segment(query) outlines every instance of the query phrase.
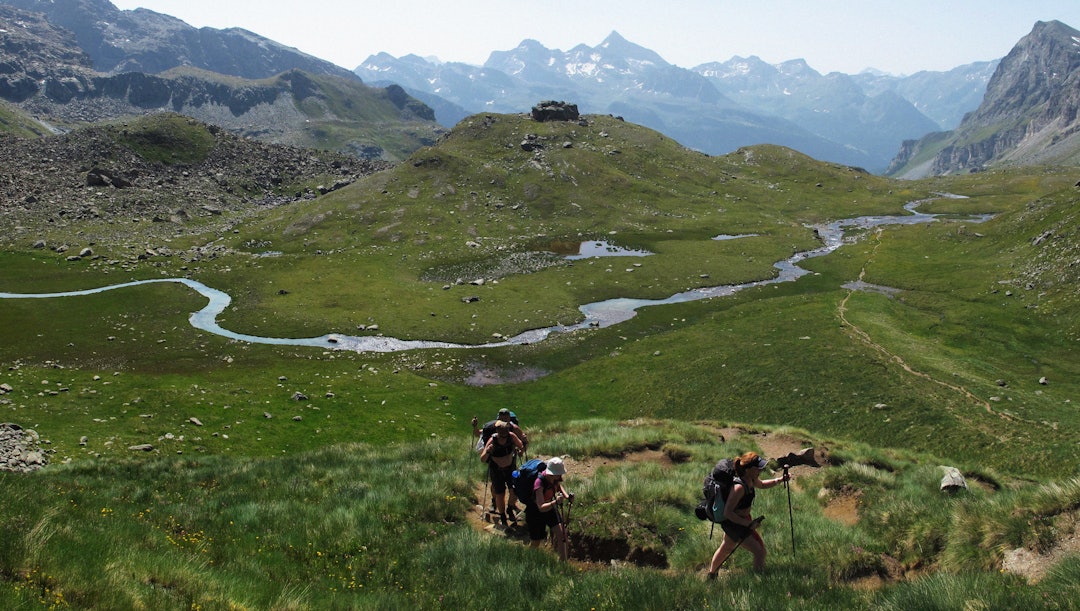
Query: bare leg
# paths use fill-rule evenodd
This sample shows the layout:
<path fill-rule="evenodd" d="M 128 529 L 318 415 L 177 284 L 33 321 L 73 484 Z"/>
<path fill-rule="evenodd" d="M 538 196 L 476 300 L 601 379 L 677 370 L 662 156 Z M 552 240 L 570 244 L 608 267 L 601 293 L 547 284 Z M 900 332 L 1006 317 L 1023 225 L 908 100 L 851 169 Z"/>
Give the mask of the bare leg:
<path fill-rule="evenodd" d="M 506 496 L 505 492 L 503 493 L 494 493 L 494 497 L 496 508 L 498 514 L 505 524 L 506 512 Z"/>
<path fill-rule="evenodd" d="M 710 564 L 709 573 L 717 573 L 721 565 L 733 552 L 739 543 L 725 534 L 721 544 L 714 553 Z"/>
<path fill-rule="evenodd" d="M 752 535 L 746 538 L 743 543 L 743 547 L 749 550 L 753 555 L 753 570 L 757 572 L 763 572 L 765 567 L 766 553 L 765 548 L 761 541 L 756 537 Z"/>

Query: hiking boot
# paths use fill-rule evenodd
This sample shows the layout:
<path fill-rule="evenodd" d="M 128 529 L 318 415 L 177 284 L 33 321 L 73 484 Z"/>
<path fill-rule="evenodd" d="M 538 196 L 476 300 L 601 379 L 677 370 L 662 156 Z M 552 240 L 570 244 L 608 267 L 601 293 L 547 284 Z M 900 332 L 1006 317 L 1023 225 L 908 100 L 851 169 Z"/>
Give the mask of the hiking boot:
<path fill-rule="evenodd" d="M 508 508 L 507 513 L 510 519 L 515 522 L 517 521 L 517 515 L 519 511 L 518 507 L 516 505 Z"/>
<path fill-rule="evenodd" d="M 508 525 L 508 521 L 507 516 L 504 512 L 503 514 L 499 514 L 499 520 L 501 524 L 505 527 L 509 526 Z"/>

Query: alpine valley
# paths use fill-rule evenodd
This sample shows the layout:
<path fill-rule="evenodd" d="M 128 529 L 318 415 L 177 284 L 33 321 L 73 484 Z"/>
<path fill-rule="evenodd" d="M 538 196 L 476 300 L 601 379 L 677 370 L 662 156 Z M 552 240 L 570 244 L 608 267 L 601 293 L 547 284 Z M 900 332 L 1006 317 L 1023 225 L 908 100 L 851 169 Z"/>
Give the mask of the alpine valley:
<path fill-rule="evenodd" d="M 199 29 L 149 10 L 121 11 L 105 0 L 0 0 L 0 608 L 7 609 L 681 609 L 1076 609 L 1080 594 L 1080 176 L 1077 132 L 1080 33 L 1057 21 L 1039 22 L 1003 59 L 910 76 L 819 74 L 800 59 L 771 66 L 751 56 L 682 69 L 613 33 L 598 46 L 551 51 L 530 40 L 477 66 L 379 54 L 352 72 L 241 29 Z M 501 516 L 474 431 L 504 408 L 514 411 L 529 439 L 519 459 L 562 457 L 569 497 L 554 509 L 568 531 L 569 562 L 530 544 L 524 514 Z M 723 530 L 696 517 L 704 477 L 718 461 L 752 451 L 771 460 L 761 489 L 752 505 L 769 558 L 763 574 L 739 548 L 713 579 L 706 573 Z"/>

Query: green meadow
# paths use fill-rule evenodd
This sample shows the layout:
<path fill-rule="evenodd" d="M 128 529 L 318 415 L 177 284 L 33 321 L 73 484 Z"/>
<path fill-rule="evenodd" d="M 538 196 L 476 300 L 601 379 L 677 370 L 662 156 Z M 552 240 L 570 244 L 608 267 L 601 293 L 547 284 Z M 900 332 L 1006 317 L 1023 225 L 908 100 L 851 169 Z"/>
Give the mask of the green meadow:
<path fill-rule="evenodd" d="M 505 604 L 578 609 L 835 608 L 910 609 L 1076 608 L 1080 595 L 1077 532 L 1080 402 L 1080 252 L 1077 171 L 1048 167 L 914 181 L 892 181 L 767 145 L 710 158 L 615 117 L 588 116 L 586 123 L 535 123 L 524 115 L 477 115 L 393 168 L 311 201 L 236 213 L 235 222 L 163 238 L 138 235 L 139 228 L 108 225 L 110 239 L 93 239 L 95 256 L 79 260 L 0 236 L 0 293 L 43 293 L 87 289 L 138 280 L 186 276 L 232 296 L 218 323 L 232 332 L 274 338 L 369 335 L 470 345 L 383 353 L 242 342 L 200 331 L 187 321 L 207 300 L 180 283 L 152 284 L 75 297 L 1 300 L 0 419 L 38 431 L 51 464 L 37 473 L 0 473 L 0 603 L 4 608 L 161 609 L 491 608 Z M 534 442 L 530 453 L 599 465 L 566 479 L 577 495 L 571 527 L 572 563 L 476 524 L 486 474 L 471 447 L 469 418 L 491 419 L 502 406 L 516 411 Z M 773 438 L 829 450 L 828 466 L 799 474 L 788 498 L 782 487 L 761 492 L 754 509 L 765 514 L 769 568 L 758 576 L 740 551 L 717 583 L 701 576 L 718 541 L 694 515 L 702 478 L 716 460 L 753 448 L 767 455 Z M 580 305 L 616 298 L 661 299 L 695 288 L 769 280 L 777 262 L 821 245 L 816 227 L 835 219 L 906 214 L 902 206 L 917 199 L 936 222 L 852 230 L 837 250 L 799 263 L 810 272 L 794 281 L 748 287 L 732 295 L 640 309 L 625 323 L 560 333 L 530 345 L 485 346 L 531 329 L 581 322 Z M 650 252 L 649 256 L 569 260 L 556 254 L 585 241 Z M 210 244 L 221 247 L 214 258 L 154 255 L 130 261 L 130 244 L 177 253 Z M 971 485 L 954 495 L 938 490 L 943 465 L 959 468 Z M 1004 570 L 1017 554 L 1037 559 L 1037 574 Z M 74 252 L 105 225 L 67 236 Z M 853 500 L 851 520 L 832 515 L 840 500 Z M 5 219 L 48 233 L 45 219 Z"/>

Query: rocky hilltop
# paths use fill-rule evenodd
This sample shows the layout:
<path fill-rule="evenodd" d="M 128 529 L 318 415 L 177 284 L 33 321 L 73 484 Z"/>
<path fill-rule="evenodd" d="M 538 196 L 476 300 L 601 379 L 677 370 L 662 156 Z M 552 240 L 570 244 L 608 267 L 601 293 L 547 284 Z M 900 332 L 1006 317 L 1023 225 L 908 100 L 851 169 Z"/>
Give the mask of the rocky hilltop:
<path fill-rule="evenodd" d="M 990 81 L 984 98 L 978 109 L 967 115 L 958 128 L 950 132 L 930 134 L 917 141 L 906 141 L 887 172 L 892 175 L 908 178 L 969 172 L 997 166 L 1044 164 L 1073 165 L 1080 163 L 1080 32 L 1058 21 L 1036 23 L 1031 33 L 1024 37 L 999 64 Z"/>

